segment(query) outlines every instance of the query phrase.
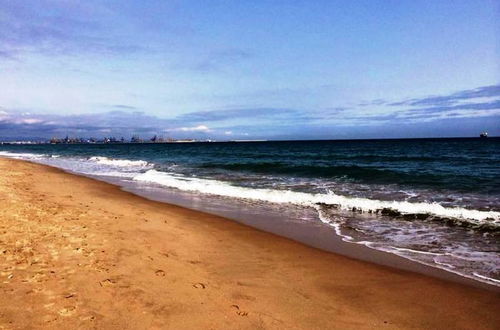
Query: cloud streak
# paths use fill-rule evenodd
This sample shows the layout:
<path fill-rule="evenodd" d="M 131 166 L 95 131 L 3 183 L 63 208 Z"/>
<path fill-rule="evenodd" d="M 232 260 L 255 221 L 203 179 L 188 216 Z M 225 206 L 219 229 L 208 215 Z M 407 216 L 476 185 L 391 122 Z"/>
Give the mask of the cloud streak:
<path fill-rule="evenodd" d="M 0 138 L 19 136 L 29 137 L 34 136 L 44 137 L 59 136 L 67 134 L 86 137 L 115 136 L 170 134 L 180 138 L 188 137 L 193 138 L 223 138 L 229 136 L 249 136 L 263 138 L 283 135 L 298 129 L 312 135 L 309 128 L 314 127 L 321 130 L 334 132 L 337 127 L 382 127 L 379 125 L 407 125 L 419 123 L 432 126 L 433 122 L 441 124 L 447 120 L 470 120 L 482 118 L 500 118 L 500 101 L 499 86 L 487 86 L 440 96 L 427 97 L 398 102 L 405 105 L 395 106 L 396 101 L 382 106 L 377 99 L 377 112 L 368 112 L 369 106 L 363 105 L 356 107 L 333 107 L 316 111 L 307 111 L 295 109 L 265 107 L 194 111 L 169 118 L 162 118 L 146 114 L 138 110 L 135 106 L 123 104 L 113 104 L 106 107 L 117 110 L 100 113 L 73 115 L 56 115 L 27 113 L 17 110 L 0 108 Z M 424 104 L 434 104 L 434 106 L 421 106 Z M 241 123 L 252 123 L 245 126 Z"/>
<path fill-rule="evenodd" d="M 263 118 L 292 117 L 301 113 L 298 110 L 277 108 L 248 108 L 246 109 L 229 109 L 205 111 L 199 111 L 187 113 L 176 117 L 176 120 L 192 122 L 207 122 L 231 120 L 235 119 L 254 118 Z"/>
<path fill-rule="evenodd" d="M 143 50 L 141 45 L 133 43 L 118 34 L 114 27 L 101 24 L 97 19 L 103 16 L 109 16 L 113 13 L 103 7 L 87 6 L 83 3 L 59 2 L 55 5 L 52 1 L 43 0 L 35 2 L 23 1 L 8 1 L 0 6 L 0 52 L 0 58 L 9 59 L 15 59 L 25 53 L 39 53 L 48 55 L 87 54 L 92 53 L 102 55 L 109 55 L 133 53 Z M 115 38 L 110 37 L 115 34 Z"/>
<path fill-rule="evenodd" d="M 394 106 L 447 106 L 456 104 L 461 101 L 465 101 L 478 98 L 483 98 L 500 97 L 500 85 L 491 85 L 469 90 L 465 90 L 443 96 L 432 96 L 420 98 L 415 98 L 407 100 L 396 102 L 390 103 L 387 105 Z"/>
<path fill-rule="evenodd" d="M 357 113 L 356 109 L 343 118 L 355 122 L 372 123 L 383 122 L 428 122 L 434 120 L 450 118 L 475 118 L 500 115 L 500 85 L 492 85 L 472 89 L 455 92 L 448 95 L 430 96 L 410 99 L 394 102 L 379 99 L 358 104 L 360 108 L 373 107 L 377 108 L 377 114 L 370 114 L 365 112 Z"/>

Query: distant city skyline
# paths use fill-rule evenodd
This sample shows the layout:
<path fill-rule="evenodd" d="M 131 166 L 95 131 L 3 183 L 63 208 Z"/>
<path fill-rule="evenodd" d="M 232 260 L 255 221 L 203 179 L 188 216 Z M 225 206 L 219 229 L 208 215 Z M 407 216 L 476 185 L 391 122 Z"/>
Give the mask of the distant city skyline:
<path fill-rule="evenodd" d="M 130 137 L 135 134 L 145 138 L 155 135 L 176 138 L 231 140 L 244 139 L 330 139 L 440 137 L 478 136 L 481 131 L 488 131 L 491 136 L 500 136 L 499 4 L 495 1 L 251 1 L 88 1 L 81 3 L 51 0 L 17 2 L 0 0 L 0 139 L 68 137 Z"/>

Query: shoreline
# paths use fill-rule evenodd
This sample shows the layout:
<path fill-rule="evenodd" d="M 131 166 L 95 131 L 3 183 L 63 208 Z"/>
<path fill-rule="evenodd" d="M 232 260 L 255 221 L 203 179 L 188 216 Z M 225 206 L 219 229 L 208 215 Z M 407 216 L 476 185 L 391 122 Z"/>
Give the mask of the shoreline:
<path fill-rule="evenodd" d="M 214 215 L 146 199 L 126 191 L 115 185 L 66 172 L 60 169 L 25 161 L 0 158 L 1 202 L 5 207 L 0 215 L 4 251 L 0 258 L 4 267 L 1 271 L 0 323 L 15 328 L 26 326 L 48 327 L 75 326 L 114 328 L 183 327 L 262 328 L 370 328 L 381 326 L 390 328 L 413 327 L 495 328 L 500 322 L 496 307 L 500 301 L 498 293 L 438 279 L 419 274 L 361 261 L 324 251 Z M 26 307 L 32 311 L 31 316 L 26 317 Z"/>
<path fill-rule="evenodd" d="M 251 211 L 242 204 L 235 204 L 234 200 L 224 203 L 208 200 L 209 195 L 194 200 L 190 193 L 167 188 L 163 186 L 148 185 L 142 186 L 135 182 L 116 177 L 85 174 L 46 164 L 40 164 L 66 173 L 95 180 L 113 185 L 124 191 L 129 192 L 139 197 L 154 201 L 177 206 L 225 218 L 256 229 L 290 239 L 308 246 L 351 258 L 376 264 L 418 273 L 425 275 L 493 291 L 500 292 L 500 286 L 487 281 L 483 281 L 455 272 L 386 251 L 369 247 L 361 243 L 349 242 L 343 240 L 331 226 L 324 226 L 319 218 L 313 227 L 303 223 L 283 221 L 287 215 L 277 214 L 269 208 L 265 211 L 261 211 L 262 206 L 258 208 L 252 207 Z M 41 163 L 35 161 L 20 159 L 19 160 L 37 164 Z M 246 208 L 241 212 L 240 207 Z"/>
<path fill-rule="evenodd" d="M 164 193 L 165 187 L 149 188 L 147 192 L 133 185 L 120 185 L 112 180 L 103 180 L 98 177 L 94 179 L 115 185 L 124 191 L 130 192 L 140 197 L 150 200 L 178 206 L 192 210 L 219 216 L 256 229 L 295 241 L 304 245 L 357 260 L 417 273 L 441 279 L 484 289 L 500 293 L 500 286 L 484 281 L 480 281 L 467 276 L 430 265 L 389 252 L 371 248 L 361 243 L 349 242 L 343 240 L 336 232 L 333 226 L 325 226 L 317 219 L 318 223 L 314 226 L 304 223 L 293 222 L 293 229 L 284 231 L 287 224 L 281 216 L 272 215 L 267 212 L 255 212 L 251 214 L 247 212 L 238 212 L 237 207 L 212 208 L 210 202 L 198 201 L 195 209 L 190 205 L 191 199 L 178 192 L 173 193 Z"/>

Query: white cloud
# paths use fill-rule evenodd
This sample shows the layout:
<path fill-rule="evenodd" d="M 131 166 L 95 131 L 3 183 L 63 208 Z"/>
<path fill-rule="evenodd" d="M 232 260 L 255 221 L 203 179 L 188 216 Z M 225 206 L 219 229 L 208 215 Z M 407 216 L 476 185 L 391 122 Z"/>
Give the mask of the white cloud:
<path fill-rule="evenodd" d="M 189 127 L 184 127 L 173 129 L 174 131 L 193 132 L 209 132 L 211 131 L 207 126 L 203 125 L 197 125 L 199 126 Z"/>
<path fill-rule="evenodd" d="M 22 119 L 18 120 L 19 123 L 24 124 L 37 124 L 43 122 L 43 120 L 34 118 L 25 118 L 27 119 Z"/>
<path fill-rule="evenodd" d="M 0 120 L 5 120 L 9 118 L 9 116 L 7 112 L 0 110 Z"/>

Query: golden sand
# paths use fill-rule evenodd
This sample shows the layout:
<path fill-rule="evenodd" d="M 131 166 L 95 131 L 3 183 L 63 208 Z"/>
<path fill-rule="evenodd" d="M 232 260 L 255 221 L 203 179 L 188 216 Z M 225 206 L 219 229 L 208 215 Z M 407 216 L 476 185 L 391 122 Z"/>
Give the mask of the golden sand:
<path fill-rule="evenodd" d="M 0 329 L 59 328 L 137 329 L 184 328 L 209 329 L 257 329 L 262 328 L 299 329 L 395 329 L 408 328 L 431 329 L 498 329 L 500 325 L 500 294 L 412 273 L 358 261 L 319 250 L 215 216 L 145 199 L 122 191 L 116 186 L 70 174 L 46 166 L 0 158 Z"/>

